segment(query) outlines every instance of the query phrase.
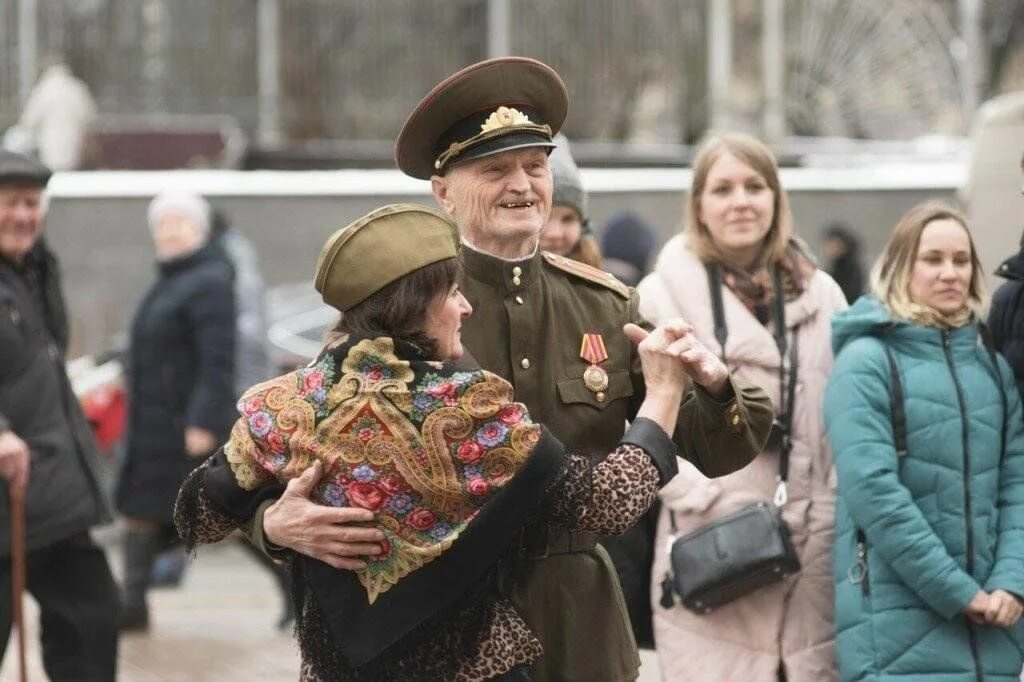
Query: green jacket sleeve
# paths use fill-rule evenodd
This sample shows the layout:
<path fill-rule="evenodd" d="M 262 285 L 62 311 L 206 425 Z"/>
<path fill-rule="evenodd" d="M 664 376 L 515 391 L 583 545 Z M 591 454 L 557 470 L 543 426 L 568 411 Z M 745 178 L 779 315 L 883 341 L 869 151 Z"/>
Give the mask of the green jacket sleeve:
<path fill-rule="evenodd" d="M 984 587 L 986 591 L 1001 589 L 1024 597 L 1024 420 L 1020 398 L 1012 372 L 1006 362 L 1000 362 L 1000 374 L 1003 389 L 1007 396 L 1006 448 L 1000 469 L 998 499 L 998 538 L 994 566 Z"/>
<path fill-rule="evenodd" d="M 858 529 L 863 531 L 871 548 L 900 578 L 904 584 L 936 612 L 949 619 L 961 612 L 981 587 L 950 555 L 942 541 L 933 530 L 899 478 L 891 416 L 889 371 L 881 341 L 864 337 L 851 343 L 838 356 L 826 390 L 824 414 L 838 477 L 838 492 Z"/>
<path fill-rule="evenodd" d="M 774 416 L 774 409 L 766 392 L 760 387 L 731 377 L 725 400 L 717 400 L 701 387 L 695 385 L 685 394 L 673 438 L 679 450 L 678 455 L 692 463 L 704 476 L 715 477 L 727 475 L 745 467 L 762 451 L 769 434 Z M 631 370 L 634 392 L 631 415 L 635 415 L 645 396 L 644 381 L 639 354 L 634 346 L 632 351 Z M 630 321 L 648 330 L 653 328 L 638 312 L 639 299 L 634 290 L 631 298 L 629 311 Z"/>

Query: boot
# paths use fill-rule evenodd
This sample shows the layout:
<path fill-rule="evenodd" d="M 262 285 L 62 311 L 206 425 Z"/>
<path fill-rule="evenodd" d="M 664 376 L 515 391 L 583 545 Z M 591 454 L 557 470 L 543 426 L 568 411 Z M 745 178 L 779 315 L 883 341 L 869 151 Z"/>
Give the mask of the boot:
<path fill-rule="evenodd" d="M 187 554 L 184 547 L 179 546 L 160 553 L 155 561 L 151 575 L 150 588 L 179 588 L 182 582 L 188 560 Z"/>
<path fill-rule="evenodd" d="M 124 601 L 121 615 L 120 628 L 122 632 L 147 631 L 149 622 L 146 595 L 150 582 L 153 564 L 159 549 L 159 538 L 157 533 L 128 530 L 124 537 L 124 557 L 125 561 L 124 580 Z"/>

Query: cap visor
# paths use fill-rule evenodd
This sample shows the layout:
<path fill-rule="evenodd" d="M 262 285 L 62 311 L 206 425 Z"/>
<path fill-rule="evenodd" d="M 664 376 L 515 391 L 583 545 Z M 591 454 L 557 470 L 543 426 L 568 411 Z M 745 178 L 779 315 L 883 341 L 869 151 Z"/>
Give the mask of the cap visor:
<path fill-rule="evenodd" d="M 517 133 L 485 141 L 462 153 L 446 166 L 450 167 L 465 161 L 482 158 L 514 150 L 535 147 L 541 147 L 551 149 L 556 148 L 557 144 L 536 133 Z"/>

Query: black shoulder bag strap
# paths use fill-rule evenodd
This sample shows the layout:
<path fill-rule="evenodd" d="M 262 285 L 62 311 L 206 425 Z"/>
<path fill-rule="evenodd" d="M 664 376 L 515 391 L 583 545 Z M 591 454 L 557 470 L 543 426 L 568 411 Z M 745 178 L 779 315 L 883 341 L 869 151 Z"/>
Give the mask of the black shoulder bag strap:
<path fill-rule="evenodd" d="M 780 354 L 779 380 L 780 384 L 780 399 L 784 400 L 778 424 L 782 429 L 782 439 L 779 456 L 779 484 L 774 500 L 777 508 L 783 506 L 787 500 L 786 482 L 788 478 L 789 456 L 791 445 L 791 431 L 798 365 L 797 331 L 795 327 L 790 352 L 790 366 L 788 386 L 786 380 L 785 358 L 787 350 L 785 304 L 780 268 L 776 265 L 772 270 L 774 339 Z M 728 336 L 728 327 L 725 319 L 721 276 L 718 265 L 714 263 L 705 264 L 707 274 L 714 327 L 715 338 L 721 349 L 721 360 L 726 364 L 726 351 L 725 347 Z M 674 518 L 672 519 L 674 533 Z"/>
<path fill-rule="evenodd" d="M 788 387 L 786 381 L 785 355 L 787 350 L 784 294 L 781 284 L 781 274 L 777 266 L 772 273 L 774 293 L 773 310 L 774 320 L 774 338 L 780 354 L 780 399 L 785 401 L 784 409 L 773 424 L 773 429 L 780 428 L 782 438 L 780 443 L 778 485 L 773 500 L 777 513 L 788 500 L 786 484 L 788 476 L 789 456 L 792 443 L 790 434 L 793 417 L 798 364 L 798 328 L 793 328 L 792 343 L 788 346 L 790 353 Z M 725 345 L 728 335 L 721 289 L 721 277 L 716 264 L 706 264 L 714 324 L 715 337 L 721 349 L 721 358 L 724 364 L 726 360 Z M 670 561 L 670 568 L 661 584 L 662 592 L 660 603 L 663 608 L 671 608 L 674 603 Z M 669 546 L 670 552 L 678 532 L 674 511 L 669 508 L 670 539 Z"/>
<path fill-rule="evenodd" d="M 902 384 L 894 354 L 888 343 L 883 341 L 889 365 L 892 403 L 891 410 L 894 441 L 897 457 L 903 457 L 908 454 L 906 416 Z M 1002 403 L 1003 424 L 1001 432 L 1000 462 L 1005 454 L 1006 449 L 1007 427 L 1009 421 L 1007 396 L 1002 380 L 996 355 L 988 328 L 984 325 L 979 325 L 979 332 L 990 361 L 995 380 L 999 389 Z"/>
<path fill-rule="evenodd" d="M 905 406 L 903 396 L 903 389 L 897 363 L 894 355 L 888 343 L 883 341 L 889 367 L 891 392 L 891 417 L 896 454 L 898 458 L 907 456 L 907 432 Z"/>
<path fill-rule="evenodd" d="M 728 328 L 725 320 L 724 307 L 721 288 L 721 278 L 718 265 L 713 263 L 707 263 L 705 267 L 708 280 L 714 327 L 714 336 L 721 349 L 721 358 L 724 364 L 727 364 L 725 343 L 728 337 Z"/>

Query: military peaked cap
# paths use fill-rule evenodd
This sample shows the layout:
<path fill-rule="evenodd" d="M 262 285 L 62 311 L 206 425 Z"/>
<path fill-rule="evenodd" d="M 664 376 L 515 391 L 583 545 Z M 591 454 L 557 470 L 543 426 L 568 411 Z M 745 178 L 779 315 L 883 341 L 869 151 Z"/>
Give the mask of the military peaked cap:
<path fill-rule="evenodd" d="M 554 70 L 539 61 L 521 57 L 503 57 L 480 62 L 462 69 L 439 84 L 426 95 L 406 121 L 396 143 L 396 161 L 399 168 L 412 177 L 427 179 L 436 174 L 441 174 L 454 163 L 525 147 L 555 147 L 552 138 L 564 121 L 569 106 L 565 84 Z"/>

